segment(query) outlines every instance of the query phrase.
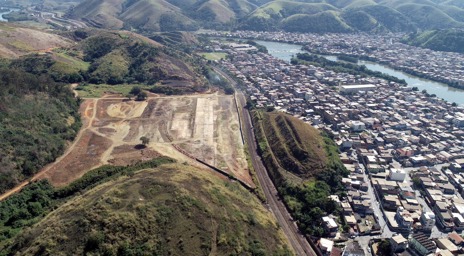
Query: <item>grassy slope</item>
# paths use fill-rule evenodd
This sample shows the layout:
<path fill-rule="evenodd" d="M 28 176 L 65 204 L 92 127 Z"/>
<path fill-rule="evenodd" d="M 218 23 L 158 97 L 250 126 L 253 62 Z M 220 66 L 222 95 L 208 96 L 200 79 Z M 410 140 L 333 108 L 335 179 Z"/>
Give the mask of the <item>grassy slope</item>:
<path fill-rule="evenodd" d="M 255 114 L 260 116 L 261 120 L 261 125 L 268 144 L 275 158 L 281 167 L 301 178 L 308 179 L 314 177 L 325 169 L 328 163 L 328 159 L 324 147 L 324 142 L 318 131 L 309 125 L 294 117 L 282 113 L 274 112 L 270 113 L 264 112 L 256 112 Z"/>
<path fill-rule="evenodd" d="M 21 26 L 9 23 L 0 23 L 0 57 L 7 58 L 13 58 L 33 52 L 36 52 L 58 47 L 63 47 L 71 45 L 71 42 L 65 38 L 57 35 L 36 29 Z"/>
<path fill-rule="evenodd" d="M 282 21 L 281 26 L 284 30 L 292 32 L 313 32 L 317 33 L 332 32 L 336 33 L 339 32 L 349 32 L 353 30 L 339 17 L 338 12 L 332 11 L 325 11 L 313 15 L 301 14 L 296 14 L 291 16 L 287 18 Z"/>
<path fill-rule="evenodd" d="M 355 8 L 357 8 L 372 5 L 377 5 L 377 3 L 375 1 L 371 0 L 357 0 L 353 1 L 348 5 L 342 8 L 346 9 Z"/>
<path fill-rule="evenodd" d="M 16 239 L 14 250 L 21 255 L 32 255 L 46 252 L 53 255 L 64 253 L 83 254 L 84 252 L 113 254 L 123 251 L 132 255 L 136 252 L 180 255 L 203 255 L 207 254 L 220 255 L 240 254 L 269 255 L 273 253 L 283 254 L 286 247 L 282 233 L 268 211 L 263 207 L 255 197 L 237 184 L 224 181 L 211 174 L 186 165 L 170 164 L 153 169 L 143 170 L 127 176 L 122 176 L 105 183 L 71 200 L 51 213 L 39 223 Z"/>
<path fill-rule="evenodd" d="M 404 41 L 409 44 L 422 47 L 440 51 L 447 51 L 464 53 L 464 31 L 460 30 L 455 30 L 452 29 L 448 30 L 435 30 L 425 31 L 421 33 L 416 34 L 412 34 L 406 37 Z"/>
<path fill-rule="evenodd" d="M 348 174 L 338 155 L 338 148 L 331 139 L 323 136 L 314 128 L 298 119 L 283 113 L 253 111 L 253 120 L 255 133 L 259 144 L 259 150 L 268 171 L 285 203 L 303 232 L 315 236 L 324 236 L 321 220 L 322 216 L 336 213 L 337 208 L 334 202 L 327 198 L 329 194 L 340 194 L 344 189 L 340 179 Z"/>
<path fill-rule="evenodd" d="M 444 28 L 453 27 L 462 27 L 463 23 L 458 22 L 442 11 L 435 7 L 430 5 L 412 4 L 403 4 L 395 8 L 399 11 L 406 16 L 411 18 L 418 26 L 424 29 Z"/>

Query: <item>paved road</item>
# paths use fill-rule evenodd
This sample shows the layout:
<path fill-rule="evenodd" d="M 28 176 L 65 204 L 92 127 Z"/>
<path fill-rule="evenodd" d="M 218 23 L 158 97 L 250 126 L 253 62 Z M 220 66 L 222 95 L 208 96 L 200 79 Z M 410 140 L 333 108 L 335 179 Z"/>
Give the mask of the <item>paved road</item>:
<path fill-rule="evenodd" d="M 237 90 L 236 94 L 238 107 L 242 111 L 241 115 L 243 128 L 244 137 L 247 142 L 253 166 L 257 174 L 258 180 L 263 190 L 267 200 L 268 206 L 275 216 L 280 226 L 283 230 L 295 252 L 298 255 L 317 255 L 304 236 L 299 231 L 297 227 L 293 222 L 291 216 L 282 202 L 279 198 L 277 191 L 260 157 L 257 153 L 257 146 L 254 133 L 252 127 L 251 118 L 248 111 L 244 107 L 246 103 L 246 99 L 242 92 Z M 216 72 L 220 74 L 228 80 L 236 89 L 235 82 L 227 74 L 216 68 L 214 68 Z"/>

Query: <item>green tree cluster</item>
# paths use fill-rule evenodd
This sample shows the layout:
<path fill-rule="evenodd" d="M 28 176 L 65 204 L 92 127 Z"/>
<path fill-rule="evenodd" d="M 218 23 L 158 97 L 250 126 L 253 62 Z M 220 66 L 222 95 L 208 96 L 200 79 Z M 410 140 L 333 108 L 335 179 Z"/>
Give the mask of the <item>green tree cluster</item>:
<path fill-rule="evenodd" d="M 14 61 L 10 68 L 0 70 L 0 124 L 0 174 L 0 191 L 1 193 L 34 174 L 45 165 L 55 160 L 64 151 L 66 141 L 73 140 L 81 125 L 78 112 L 79 100 L 75 99 L 69 86 L 55 82 L 50 75 L 41 73 L 33 74 L 20 69 Z"/>
<path fill-rule="evenodd" d="M 406 81 L 403 79 L 398 79 L 398 78 L 378 71 L 374 71 L 370 70 L 364 65 L 359 65 L 352 63 L 340 62 L 336 61 L 332 61 L 320 56 L 314 54 L 304 53 L 297 53 L 297 56 L 291 60 L 291 64 L 309 64 L 322 67 L 328 69 L 341 73 L 346 73 L 354 75 L 360 75 L 364 77 L 371 76 L 381 78 L 390 81 L 402 84 L 406 84 Z"/>

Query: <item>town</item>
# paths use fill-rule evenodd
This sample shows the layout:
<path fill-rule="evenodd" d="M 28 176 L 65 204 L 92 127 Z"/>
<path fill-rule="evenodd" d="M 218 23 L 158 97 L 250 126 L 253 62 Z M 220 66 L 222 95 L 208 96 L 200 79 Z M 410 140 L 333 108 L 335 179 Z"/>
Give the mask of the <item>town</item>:
<path fill-rule="evenodd" d="M 224 35 L 218 32 L 211 33 L 211 35 L 224 36 L 238 38 L 256 39 L 270 41 L 291 43 L 304 45 L 305 50 L 315 53 L 329 55 L 345 55 L 358 57 L 366 60 L 370 60 L 388 65 L 395 69 L 401 70 L 407 73 L 432 80 L 445 83 L 458 88 L 464 88 L 464 55 L 459 53 L 435 51 L 429 49 L 411 46 L 400 42 L 405 35 L 401 33 L 377 34 L 372 35 L 360 33 L 356 34 L 306 34 L 283 32 L 266 32 L 239 31 L 228 33 Z"/>
<path fill-rule="evenodd" d="M 341 200 L 336 196 L 331 196 L 343 210 L 343 221 L 349 225 L 348 235 L 356 240 L 357 250 L 368 255 L 379 247 L 383 240 L 388 240 L 392 250 L 397 255 L 455 255 L 461 251 L 464 240 L 460 234 L 464 227 L 464 174 L 464 149 L 462 141 L 464 134 L 464 108 L 400 84 L 373 77 L 364 77 L 331 71 L 313 65 L 294 65 L 262 52 L 258 52 L 255 47 L 247 44 L 212 40 L 211 50 L 226 53 L 229 57 L 216 61 L 217 65 L 237 78 L 256 107 L 286 112 L 329 134 L 339 146 L 341 160 L 352 175 L 342 180 L 347 190 L 347 197 Z M 339 53 L 359 54 L 353 47 L 339 48 L 337 53 L 333 47 L 349 37 L 353 37 L 364 46 L 373 45 L 373 40 L 381 40 L 382 36 L 322 35 L 248 32 L 224 33 L 214 32 L 207 35 L 241 38 L 251 38 L 298 43 L 315 47 L 330 54 Z M 387 51 L 388 43 L 375 43 L 377 49 L 370 52 L 376 59 L 389 60 L 392 65 L 409 63 L 418 69 L 455 80 L 449 73 L 452 67 L 462 72 L 453 62 L 463 62 L 464 56 L 421 49 L 423 59 L 405 59 L 397 56 L 408 54 L 408 49 Z M 323 219 L 327 237 L 321 238 L 318 243 L 322 251 L 329 255 L 341 255 L 341 250 L 335 245 L 343 232 L 337 216 L 327 216 Z"/>

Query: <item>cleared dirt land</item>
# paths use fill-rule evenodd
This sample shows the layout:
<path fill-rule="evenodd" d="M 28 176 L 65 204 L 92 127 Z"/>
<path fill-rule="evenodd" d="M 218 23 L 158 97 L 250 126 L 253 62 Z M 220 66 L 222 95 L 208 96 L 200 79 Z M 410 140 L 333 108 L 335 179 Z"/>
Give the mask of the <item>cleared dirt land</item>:
<path fill-rule="evenodd" d="M 87 171 L 103 164 L 126 165 L 139 161 L 150 159 L 160 155 L 165 155 L 183 162 L 200 165 L 191 158 L 197 158 L 211 165 L 230 173 L 249 185 L 254 186 L 249 172 L 240 133 L 238 117 L 233 96 L 210 94 L 208 95 L 197 95 L 149 98 L 147 101 L 139 102 L 116 98 L 87 99 L 81 106 L 83 128 L 74 143 L 64 155 L 54 163 L 46 167 L 41 178 L 47 178 L 55 185 L 59 186 L 64 185 L 80 177 Z M 142 136 L 148 137 L 151 141 L 146 149 L 135 149 Z"/>

